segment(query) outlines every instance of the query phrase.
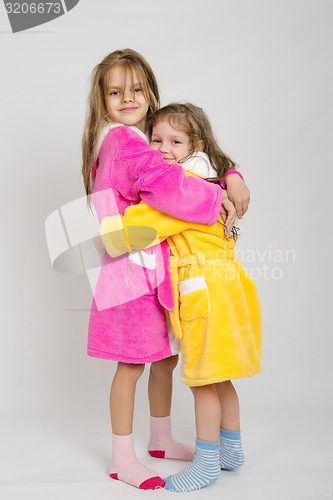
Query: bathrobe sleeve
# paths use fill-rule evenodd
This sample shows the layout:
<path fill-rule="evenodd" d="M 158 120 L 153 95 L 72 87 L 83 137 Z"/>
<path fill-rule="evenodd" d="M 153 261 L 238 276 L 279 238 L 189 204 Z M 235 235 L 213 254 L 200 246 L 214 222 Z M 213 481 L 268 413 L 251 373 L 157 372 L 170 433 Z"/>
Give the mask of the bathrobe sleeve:
<path fill-rule="evenodd" d="M 110 184 L 115 188 L 127 199 L 141 199 L 151 206 L 165 213 L 177 218 L 204 224 L 214 224 L 219 216 L 222 200 L 222 192 L 220 186 L 195 177 L 186 176 L 183 168 L 176 164 L 170 165 L 164 162 L 162 154 L 151 149 L 147 142 L 131 129 L 123 126 L 111 130 L 105 139 L 103 145 L 104 150 L 108 147 L 108 143 L 112 142 L 113 155 L 110 170 Z"/>
<path fill-rule="evenodd" d="M 130 206 L 125 211 L 123 216 L 117 215 L 103 219 L 101 230 L 101 236 L 104 246 L 111 257 L 117 257 L 127 252 L 139 250 L 156 245 L 170 236 L 177 234 L 189 229 L 200 229 L 201 232 L 205 229 L 205 225 L 195 223 L 186 221 L 170 216 L 155 209 L 143 202 L 139 204 Z M 208 232 L 210 226 L 206 226 Z"/>

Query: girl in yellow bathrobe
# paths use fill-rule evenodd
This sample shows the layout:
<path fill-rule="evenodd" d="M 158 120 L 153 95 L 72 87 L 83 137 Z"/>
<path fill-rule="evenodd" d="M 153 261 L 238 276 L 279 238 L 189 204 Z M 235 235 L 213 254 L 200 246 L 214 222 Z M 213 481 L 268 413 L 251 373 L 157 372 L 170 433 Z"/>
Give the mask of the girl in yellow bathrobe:
<path fill-rule="evenodd" d="M 235 388 L 229 379 L 250 376 L 260 372 L 261 350 L 261 309 L 255 285 L 234 255 L 234 239 L 225 237 L 226 228 L 221 218 L 212 226 L 190 223 L 173 218 L 154 209 L 143 203 L 126 208 L 122 221 L 126 236 L 127 248 L 119 248 L 119 239 L 102 236 L 108 251 L 114 257 L 125 251 L 149 247 L 166 238 L 170 249 L 170 269 L 175 307 L 170 313 L 171 323 L 176 336 L 180 339 L 183 362 L 183 382 L 191 387 L 195 399 L 196 427 L 197 434 L 195 458 L 193 463 L 184 470 L 165 479 L 165 488 L 174 491 L 189 491 L 198 489 L 211 483 L 219 477 L 221 469 L 233 470 L 242 465 L 244 460 L 240 436 L 239 402 Z M 166 162 L 182 164 L 188 174 L 218 181 L 225 175 L 231 161 L 221 150 L 217 144 L 208 119 L 202 109 L 190 104 L 172 104 L 158 110 L 153 117 L 151 136 L 151 147 L 161 151 Z M 233 208 L 224 191 L 224 206 L 230 215 Z M 156 231 L 157 238 L 151 242 L 151 227 Z"/>

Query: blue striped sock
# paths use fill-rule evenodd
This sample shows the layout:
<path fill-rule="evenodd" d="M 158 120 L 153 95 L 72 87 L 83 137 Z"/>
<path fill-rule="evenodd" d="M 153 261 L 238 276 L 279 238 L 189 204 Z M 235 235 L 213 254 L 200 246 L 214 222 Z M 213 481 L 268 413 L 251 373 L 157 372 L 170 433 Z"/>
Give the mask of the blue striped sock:
<path fill-rule="evenodd" d="M 184 492 L 197 490 L 215 481 L 220 476 L 219 453 L 219 442 L 209 442 L 196 439 L 196 447 L 194 460 L 190 466 L 176 474 L 169 476 L 165 479 L 165 489 L 175 492 Z"/>
<path fill-rule="evenodd" d="M 231 431 L 220 429 L 220 466 L 222 470 L 233 470 L 243 465 L 244 461 L 244 456 L 242 448 L 241 440 L 240 431 Z"/>

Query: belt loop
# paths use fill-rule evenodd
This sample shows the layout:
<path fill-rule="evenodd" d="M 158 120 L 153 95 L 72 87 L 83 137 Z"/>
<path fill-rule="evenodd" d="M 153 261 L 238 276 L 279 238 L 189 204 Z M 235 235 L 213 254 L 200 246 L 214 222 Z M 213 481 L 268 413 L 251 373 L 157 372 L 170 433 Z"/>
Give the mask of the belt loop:
<path fill-rule="evenodd" d="M 205 267 L 206 261 L 205 262 L 205 257 L 202 251 L 200 251 L 196 253 L 197 258 L 198 262 L 198 265 L 201 267 Z"/>

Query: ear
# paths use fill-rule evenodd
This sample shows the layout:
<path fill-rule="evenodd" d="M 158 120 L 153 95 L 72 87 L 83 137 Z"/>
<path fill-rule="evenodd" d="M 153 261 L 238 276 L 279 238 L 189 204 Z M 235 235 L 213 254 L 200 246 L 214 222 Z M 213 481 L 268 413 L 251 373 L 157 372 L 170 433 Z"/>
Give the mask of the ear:
<path fill-rule="evenodd" d="M 198 143 L 198 145 L 196 149 L 198 151 L 204 151 L 205 144 L 203 140 L 200 140 Z"/>

